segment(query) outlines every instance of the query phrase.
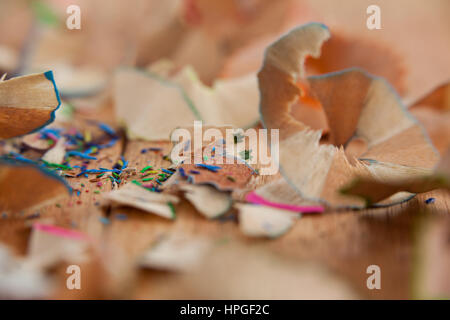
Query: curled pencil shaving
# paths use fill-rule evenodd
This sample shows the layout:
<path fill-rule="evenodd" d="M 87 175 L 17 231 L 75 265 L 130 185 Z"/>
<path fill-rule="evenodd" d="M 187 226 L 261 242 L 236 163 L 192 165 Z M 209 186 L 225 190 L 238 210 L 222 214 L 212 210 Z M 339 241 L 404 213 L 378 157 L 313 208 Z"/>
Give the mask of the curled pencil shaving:
<path fill-rule="evenodd" d="M 371 41 L 344 33 L 336 31 L 334 36 L 325 41 L 322 48 L 322 54 L 318 57 L 307 57 L 305 64 L 306 73 L 309 75 L 318 75 L 338 71 L 352 67 L 358 67 L 372 74 L 383 77 L 392 84 L 397 91 L 401 94 L 405 93 L 406 89 L 405 79 L 406 79 L 407 70 L 403 60 L 400 55 L 395 52 L 395 50 L 381 43 Z M 221 73 L 221 77 L 236 77 L 255 72 L 259 69 L 262 63 L 264 49 L 277 39 L 280 35 L 270 35 L 272 36 L 256 40 L 245 47 L 241 48 L 228 58 Z"/>
<path fill-rule="evenodd" d="M 239 227 L 242 233 L 251 237 L 261 237 L 276 238 L 288 232 L 293 226 L 295 222 L 300 216 L 290 211 L 268 206 L 263 206 L 251 204 L 236 204 L 235 206 L 239 211 Z"/>
<path fill-rule="evenodd" d="M 27 134 L 47 125 L 54 120 L 56 110 L 60 104 L 60 98 L 54 81 L 52 71 L 36 74 L 14 78 L 6 81 L 0 81 L 0 139 L 7 139 Z M 37 208 L 54 199 L 67 194 L 68 188 L 60 178 L 41 167 L 27 163 L 10 160 L 0 162 L 0 210 L 5 211 L 17 212 L 31 207 Z M 59 149 L 64 148 L 63 141 L 52 152 L 46 156 L 57 161 L 62 161 L 63 154 Z"/>
<path fill-rule="evenodd" d="M 23 76 L 0 82 L 0 139 L 6 139 L 27 134 L 54 121 L 54 113 L 60 104 L 60 100 L 56 86 L 53 79 L 53 73 L 49 71 L 45 73 Z"/>
<path fill-rule="evenodd" d="M 409 108 L 410 112 L 424 125 L 433 143 L 442 156 L 450 146 L 450 83 L 444 83 L 422 98 L 412 104 Z"/>
<path fill-rule="evenodd" d="M 322 43 L 330 37 L 329 28 L 317 23 L 312 23 L 294 29 L 274 43 L 266 51 L 264 63 L 258 77 L 261 95 L 260 108 L 263 124 L 268 128 L 280 128 L 280 170 L 284 177 L 302 197 L 308 200 L 320 201 L 331 206 L 361 208 L 365 204 L 358 198 L 346 197 L 339 193 L 340 188 L 357 176 L 375 177 L 380 180 L 385 180 L 391 177 L 419 175 L 429 171 L 435 164 L 438 157 L 422 128 L 404 109 L 392 88 L 383 79 L 372 76 L 359 69 L 350 69 L 324 75 L 307 77 L 304 68 L 305 57 L 319 57 Z M 312 130 L 306 118 L 297 119 L 293 110 L 299 107 L 307 111 L 309 100 L 303 102 L 305 88 L 309 88 L 308 97 L 316 99 L 326 118 L 329 132 L 324 138 L 320 130 Z M 410 197 L 407 195 L 398 196 L 387 200 L 384 204 L 392 204 Z"/>
<path fill-rule="evenodd" d="M 223 192 L 218 190 L 212 186 L 208 185 L 202 185 L 186 184 L 179 187 L 185 192 L 184 196 L 200 213 L 206 217 L 211 219 L 216 218 L 224 214 L 230 209 L 232 205 L 232 201 L 231 197 L 228 192 Z"/>
<path fill-rule="evenodd" d="M 0 210 L 7 212 L 17 212 L 29 208 L 37 209 L 57 199 L 67 195 L 68 189 L 65 183 L 56 175 L 47 171 L 43 168 L 30 164 L 14 162 L 0 162 Z"/>
<path fill-rule="evenodd" d="M 199 79 L 195 71 L 190 67 L 185 67 L 167 78 L 152 72 L 144 72 L 133 69 L 121 69 L 115 74 L 114 83 L 114 89 L 115 111 L 117 116 L 127 127 L 127 133 L 130 138 L 139 138 L 149 140 L 167 140 L 174 128 L 190 126 L 196 120 L 202 120 L 205 125 L 231 125 L 244 128 L 251 126 L 258 121 L 257 103 L 258 99 L 257 81 L 254 75 L 233 79 L 220 80 L 214 83 L 212 88 L 204 85 Z M 133 108 L 128 107 L 133 104 Z"/>
<path fill-rule="evenodd" d="M 450 85 L 447 83 L 440 86 L 419 100 L 411 104 L 409 109 L 419 120 L 424 125 L 434 144 L 442 156 L 441 160 L 433 172 L 421 175 L 401 178 L 390 181 L 382 181 L 360 177 L 356 179 L 341 190 L 341 193 L 355 195 L 361 197 L 369 204 L 378 202 L 400 191 L 407 191 L 411 193 L 422 193 L 437 189 L 449 189 L 450 177 L 450 117 Z"/>
<path fill-rule="evenodd" d="M 32 228 L 32 233 L 29 241 L 26 264 L 30 267 L 41 269 L 53 267 L 58 263 L 65 262 L 80 263 L 89 260 L 88 251 L 89 245 L 91 240 L 88 236 L 76 231 L 66 229 L 52 225 L 36 223 Z"/>
<path fill-rule="evenodd" d="M 341 192 L 345 194 L 357 196 L 365 200 L 368 205 L 372 204 L 387 198 L 392 195 L 398 192 L 405 191 L 412 193 L 422 193 L 438 189 L 450 190 L 450 149 L 448 149 L 447 153 L 441 160 L 433 172 L 416 176 L 397 177 L 397 179 L 385 180 L 378 180 L 371 178 L 357 178 L 346 186 L 341 189 Z"/>
<path fill-rule="evenodd" d="M 105 195 L 107 200 L 117 205 L 132 207 L 145 212 L 152 213 L 167 219 L 175 219 L 175 214 L 173 205 L 179 202 L 179 198 L 177 196 L 166 193 L 159 193 L 146 190 L 144 187 L 138 186 L 132 183 L 128 183 L 123 187 L 117 190 L 112 191 Z"/>

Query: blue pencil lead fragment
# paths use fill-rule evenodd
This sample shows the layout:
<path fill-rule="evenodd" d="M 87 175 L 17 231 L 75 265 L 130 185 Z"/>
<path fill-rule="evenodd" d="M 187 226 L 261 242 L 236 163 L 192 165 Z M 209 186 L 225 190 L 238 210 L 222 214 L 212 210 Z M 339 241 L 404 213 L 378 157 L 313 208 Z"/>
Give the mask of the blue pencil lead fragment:
<path fill-rule="evenodd" d="M 105 217 L 100 217 L 99 220 L 102 224 L 107 225 L 111 223 L 109 219 Z"/>
<path fill-rule="evenodd" d="M 115 215 L 115 218 L 119 220 L 125 220 L 129 217 L 125 214 L 123 213 L 117 213 L 119 214 Z"/>
<path fill-rule="evenodd" d="M 76 151 L 70 151 L 65 154 L 68 156 L 74 156 L 79 157 L 84 159 L 97 160 L 97 158 L 92 156 L 90 156 L 84 153 Z"/>
<path fill-rule="evenodd" d="M 100 129 L 101 129 L 105 132 L 112 136 L 116 136 L 116 132 L 110 127 L 106 124 L 104 123 L 99 123 L 99 125 L 98 125 Z"/>
<path fill-rule="evenodd" d="M 204 164 L 198 164 L 195 166 L 202 168 L 212 171 L 212 172 L 216 172 L 222 168 L 219 166 L 210 165 Z"/>
<path fill-rule="evenodd" d="M 426 199 L 425 202 L 427 204 L 431 204 L 435 202 L 435 198 L 431 198 L 433 197 Z"/>

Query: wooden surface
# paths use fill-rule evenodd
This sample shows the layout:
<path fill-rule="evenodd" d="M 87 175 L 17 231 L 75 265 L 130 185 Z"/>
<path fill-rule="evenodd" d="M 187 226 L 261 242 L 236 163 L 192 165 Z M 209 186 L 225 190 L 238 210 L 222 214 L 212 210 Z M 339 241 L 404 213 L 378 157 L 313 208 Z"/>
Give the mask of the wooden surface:
<path fill-rule="evenodd" d="M 60 288 L 52 297 L 59 298 L 126 298 L 149 299 L 172 298 L 194 298 L 198 296 L 187 291 L 180 291 L 177 273 L 143 270 L 134 267 L 134 260 L 163 234 L 182 233 L 205 237 L 227 246 L 238 245 L 246 250 L 256 248 L 270 252 L 280 259 L 287 259 L 298 262 L 313 262 L 326 268 L 335 276 L 339 277 L 360 298 L 381 298 L 396 299 L 413 298 L 417 296 L 413 289 L 415 250 L 417 243 L 417 227 L 424 218 L 447 216 L 450 211 L 450 197 L 442 191 L 420 195 L 405 203 L 393 207 L 358 211 L 346 211 L 304 215 L 288 233 L 274 240 L 250 239 L 239 232 L 233 211 L 228 215 L 229 219 L 208 220 L 203 217 L 189 204 L 183 201 L 176 207 L 177 219 L 172 221 L 130 208 L 109 206 L 104 204 L 103 194 L 110 190 L 110 183 L 100 189 L 86 178 L 68 179 L 72 187 L 79 187 L 81 183 L 85 184 L 80 196 L 75 195 L 61 199 L 39 211 L 40 217 L 28 218 L 36 212 L 26 212 L 0 220 L 0 242 L 5 244 L 19 255 L 25 255 L 30 232 L 30 223 L 36 221 L 47 222 L 88 233 L 94 240 L 96 245 L 97 260 L 83 266 L 84 273 L 83 289 L 77 292 L 69 292 L 65 287 L 64 264 L 53 270 L 58 276 Z M 110 167 L 123 155 L 131 167 L 142 168 L 150 164 L 155 168 L 171 165 L 161 157 L 169 152 L 170 144 L 123 140 L 115 146 L 102 152 L 99 161 L 91 161 L 90 168 Z M 380 266 L 382 273 L 382 290 L 368 290 L 366 284 L 367 277 L 366 268 L 374 264 Z M 143 147 L 161 147 L 164 151 L 141 153 Z M 128 219 L 121 220 L 115 218 L 118 213 L 127 213 Z M 426 205 L 423 200 L 435 196 L 435 203 Z M 110 224 L 102 224 L 99 217 L 109 217 Z M 115 274 L 114 281 L 108 280 L 108 271 Z M 97 261 L 109 261 L 102 268 Z M 220 293 L 210 297 L 231 297 Z M 93 190 L 101 190 L 101 194 L 95 194 Z"/>

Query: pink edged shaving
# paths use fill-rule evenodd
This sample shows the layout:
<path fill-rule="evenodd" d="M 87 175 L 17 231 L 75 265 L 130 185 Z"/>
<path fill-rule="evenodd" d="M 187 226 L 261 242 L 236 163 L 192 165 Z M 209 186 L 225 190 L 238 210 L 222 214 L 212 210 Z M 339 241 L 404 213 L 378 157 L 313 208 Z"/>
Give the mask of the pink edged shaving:
<path fill-rule="evenodd" d="M 246 197 L 246 201 L 247 201 L 253 204 L 257 204 L 286 210 L 294 212 L 309 213 L 320 213 L 324 212 L 324 206 L 302 206 L 286 204 L 275 202 L 269 201 L 258 195 L 254 192 L 250 192 Z"/>
<path fill-rule="evenodd" d="M 73 239 L 76 240 L 81 240 L 90 241 L 90 238 L 85 234 L 80 232 L 67 229 L 53 225 L 37 223 L 33 223 L 33 229 L 34 229 L 51 234 L 55 236 Z"/>

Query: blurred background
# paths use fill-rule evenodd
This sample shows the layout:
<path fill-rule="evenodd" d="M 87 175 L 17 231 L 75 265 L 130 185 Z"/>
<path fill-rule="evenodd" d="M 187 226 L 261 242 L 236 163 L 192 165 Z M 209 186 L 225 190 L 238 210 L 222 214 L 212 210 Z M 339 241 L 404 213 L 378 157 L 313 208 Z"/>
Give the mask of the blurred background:
<path fill-rule="evenodd" d="M 447 54 L 450 46 L 450 3 L 445 0 L 433 0 L 425 2 L 420 0 L 373 1 L 365 0 L 347 0 L 343 3 L 329 0 L 231 0 L 227 1 L 189 0 L 145 1 L 133 0 L 125 2 L 100 0 L 89 1 L 39 0 L 1 0 L 0 5 L 0 70 L 10 76 L 51 69 L 55 72 L 58 84 L 66 96 L 79 96 L 91 94 L 105 87 L 114 69 L 122 65 L 144 68 L 161 59 L 168 59 L 178 67 L 192 65 L 204 83 L 211 85 L 215 79 L 235 77 L 259 70 L 264 49 L 268 44 L 294 26 L 313 21 L 321 22 L 327 25 L 336 39 L 331 45 L 333 50 L 322 50 L 330 55 L 323 62 L 311 67 L 311 73 L 321 73 L 359 65 L 388 78 L 404 97 L 415 99 L 448 79 L 450 64 Z M 370 4 L 377 4 L 381 10 L 381 30 L 369 30 L 365 24 L 369 16 L 365 11 Z M 68 30 L 66 20 L 71 15 L 65 12 L 69 5 L 78 5 L 81 10 L 81 29 Z"/>

